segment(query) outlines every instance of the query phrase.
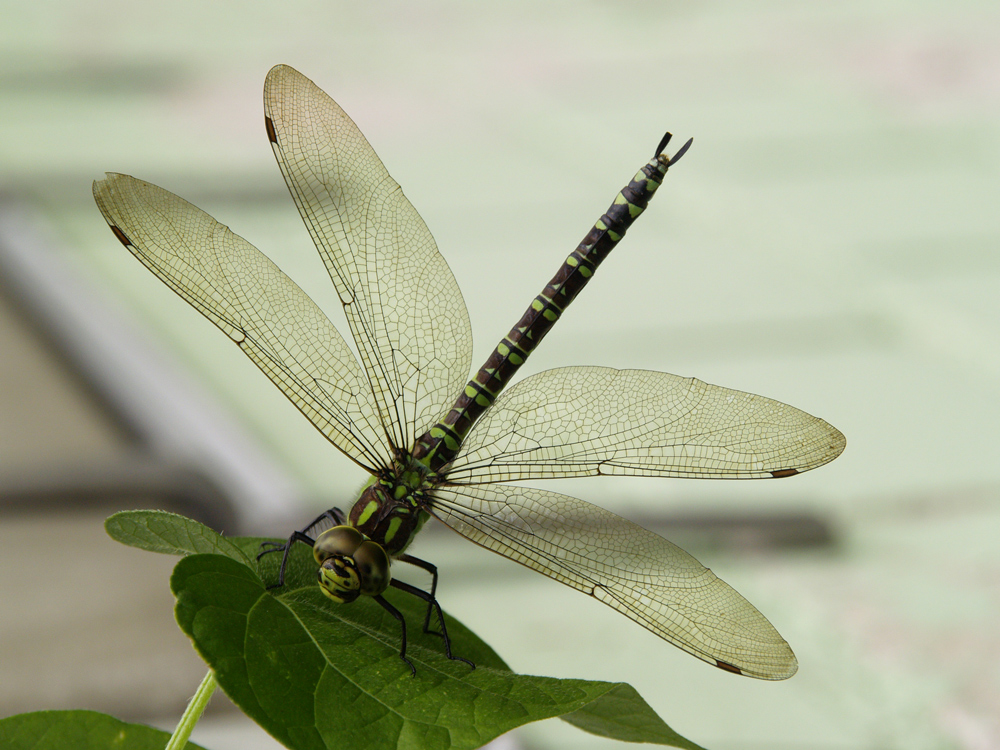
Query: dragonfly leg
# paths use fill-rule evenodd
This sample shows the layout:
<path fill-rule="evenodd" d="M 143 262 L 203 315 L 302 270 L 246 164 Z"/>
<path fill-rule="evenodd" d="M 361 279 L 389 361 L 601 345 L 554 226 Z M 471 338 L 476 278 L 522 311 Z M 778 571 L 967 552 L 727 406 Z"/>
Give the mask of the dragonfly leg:
<path fill-rule="evenodd" d="M 346 519 L 344 513 L 338 508 L 332 508 L 317 517 L 301 530 L 294 531 L 285 543 L 273 542 L 261 542 L 261 550 L 255 559 L 259 560 L 266 554 L 283 551 L 282 561 L 279 569 L 278 582 L 274 585 L 268 587 L 268 589 L 279 588 L 284 585 L 284 580 L 291 548 L 295 542 L 302 542 L 314 546 L 314 539 L 305 533 L 324 520 L 328 520 L 335 526 L 342 525 Z"/>
<path fill-rule="evenodd" d="M 399 656 L 411 669 L 412 674 L 415 678 L 416 672 L 415 668 L 412 663 L 405 655 L 407 643 L 406 632 L 406 624 L 402 613 L 380 595 L 377 595 L 372 598 L 377 602 L 388 612 L 399 621 L 401 630 L 401 646 Z"/>
<path fill-rule="evenodd" d="M 475 670 L 475 663 L 461 657 L 454 656 L 451 651 L 450 639 L 448 635 L 442 611 L 438 602 L 432 595 L 418 588 L 404 582 L 393 579 L 390 581 L 390 585 L 400 590 L 411 594 L 428 602 L 429 607 L 432 607 L 437 613 L 441 625 L 442 631 L 439 635 L 443 638 L 446 656 L 452 660 L 462 661 Z"/>
<path fill-rule="evenodd" d="M 344 525 L 346 522 L 346 514 L 339 508 L 331 508 L 315 520 L 311 526 L 314 525 L 324 518 L 328 518 L 332 522 L 334 526 Z"/>
<path fill-rule="evenodd" d="M 432 582 L 430 594 L 431 600 L 429 600 L 423 628 L 424 632 L 427 633 L 441 636 L 443 634 L 430 629 L 430 620 L 433 608 L 433 603 L 436 603 L 436 589 L 438 581 L 438 572 L 436 566 L 426 561 L 407 554 L 401 554 L 396 559 L 413 565 L 423 569 L 431 574 L 432 578 Z"/>
<path fill-rule="evenodd" d="M 331 508 L 318 516 L 306 526 L 298 531 L 305 533 L 324 520 L 329 520 L 333 526 L 343 525 L 346 520 L 345 514 L 338 508 Z"/>
<path fill-rule="evenodd" d="M 257 556 L 258 561 L 263 555 L 274 552 L 283 551 L 281 563 L 279 568 L 278 581 L 274 584 L 267 587 L 269 590 L 282 587 L 284 583 L 285 574 L 291 549 L 295 542 L 301 542 L 306 543 L 312 547 L 314 543 L 314 539 L 299 531 L 294 531 L 286 543 L 268 542 L 262 543 L 261 547 L 269 545 L 268 549 L 263 549 Z"/>

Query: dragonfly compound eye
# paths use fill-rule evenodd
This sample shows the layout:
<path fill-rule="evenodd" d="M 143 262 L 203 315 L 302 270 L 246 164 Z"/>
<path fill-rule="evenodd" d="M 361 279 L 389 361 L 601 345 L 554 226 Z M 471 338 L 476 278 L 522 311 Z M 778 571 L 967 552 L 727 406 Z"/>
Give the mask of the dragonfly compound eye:
<path fill-rule="evenodd" d="M 313 547 L 313 551 L 316 562 L 322 565 L 326 559 L 336 555 L 351 556 L 365 540 L 364 536 L 355 528 L 348 526 L 336 526 L 322 533 L 316 540 Z"/>
<path fill-rule="evenodd" d="M 388 587 L 390 580 L 390 563 L 388 553 L 378 544 L 371 541 L 364 541 L 352 555 L 361 581 L 361 593 L 366 595 L 373 596 L 380 594 Z"/>
<path fill-rule="evenodd" d="M 326 558 L 322 563 L 318 572 L 319 585 L 325 595 L 338 603 L 351 603 L 361 594 L 361 580 L 357 566 L 353 558 L 340 554 L 336 554 Z"/>
<path fill-rule="evenodd" d="M 318 574 L 320 585 L 326 595 L 338 603 L 349 603 L 362 594 L 373 596 L 380 594 L 388 587 L 390 579 L 388 555 L 380 545 L 365 538 L 357 529 L 347 526 L 338 526 L 328 530 L 317 538 L 313 548 L 315 560 L 321 565 Z"/>

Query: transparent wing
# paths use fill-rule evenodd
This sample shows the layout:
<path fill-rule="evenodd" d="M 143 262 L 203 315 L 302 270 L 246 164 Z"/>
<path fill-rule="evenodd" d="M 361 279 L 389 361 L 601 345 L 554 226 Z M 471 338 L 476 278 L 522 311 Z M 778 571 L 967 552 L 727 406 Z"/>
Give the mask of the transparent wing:
<path fill-rule="evenodd" d="M 120 242 L 160 279 L 227 334 L 336 447 L 370 471 L 391 464 L 392 454 L 386 445 L 362 370 L 347 344 L 316 304 L 260 251 L 201 210 L 166 190 L 129 176 L 109 173 L 107 179 L 93 183 L 93 193 L 98 206 Z"/>
<path fill-rule="evenodd" d="M 471 362 L 471 329 L 465 305 L 455 279 L 423 221 L 391 177 L 356 125 L 332 99 L 293 68 L 277 65 L 267 76 L 264 95 L 269 135 L 285 180 L 340 296 L 388 437 L 397 448 L 407 448 L 439 419 L 467 381 Z"/>
<path fill-rule="evenodd" d="M 829 424 L 802 411 L 770 399 L 660 372 L 589 367 L 551 369 L 524 379 L 503 393 L 474 427 L 448 472 L 448 480 L 459 484 L 545 478 L 608 475 L 662 476 L 701 478 L 758 478 L 786 476 L 818 467 L 836 458 L 847 444 L 843 435 Z"/>
<path fill-rule="evenodd" d="M 430 509 L 433 515 L 469 540 L 591 596 L 613 608 L 674 645 L 714 665 L 759 679 L 788 679 L 798 668 L 793 652 L 769 622 L 749 602 L 690 555 L 667 540 L 623 518 L 578 499 L 547 491 L 503 485 L 446 487 L 435 490 Z"/>

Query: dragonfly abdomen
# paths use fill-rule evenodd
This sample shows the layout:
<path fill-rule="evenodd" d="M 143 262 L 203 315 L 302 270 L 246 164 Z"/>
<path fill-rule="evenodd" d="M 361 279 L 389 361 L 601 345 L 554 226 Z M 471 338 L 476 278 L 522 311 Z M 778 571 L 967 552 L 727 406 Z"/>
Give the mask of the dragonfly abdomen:
<path fill-rule="evenodd" d="M 669 133 L 660 144 L 655 155 L 618 194 L 609 208 L 600 218 L 511 330 L 501 341 L 476 375 L 466 386 L 445 418 L 416 441 L 413 457 L 437 472 L 457 455 L 463 441 L 478 418 L 486 411 L 530 354 L 593 275 L 598 267 L 645 208 L 662 181 L 669 167 L 686 149 L 686 144 L 673 160 L 661 153 L 669 139 Z"/>

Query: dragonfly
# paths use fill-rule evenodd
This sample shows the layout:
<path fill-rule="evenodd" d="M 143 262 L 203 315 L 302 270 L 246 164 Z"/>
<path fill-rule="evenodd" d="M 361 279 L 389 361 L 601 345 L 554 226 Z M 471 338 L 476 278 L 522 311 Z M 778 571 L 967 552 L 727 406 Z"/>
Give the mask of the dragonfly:
<path fill-rule="evenodd" d="M 229 336 L 330 442 L 371 476 L 348 514 L 334 507 L 282 543 L 265 544 L 260 553 L 283 552 L 277 585 L 283 584 L 289 551 L 297 541 L 312 545 L 322 592 L 339 604 L 370 596 L 400 622 L 402 660 L 417 674 L 406 654 L 406 621 L 382 595 L 390 585 L 428 602 L 424 630 L 442 636 L 447 657 L 454 658 L 437 597 L 437 568 L 405 551 L 430 516 L 472 542 L 591 596 L 686 652 L 728 672 L 769 680 L 787 679 L 798 669 L 795 654 L 769 621 L 748 601 L 680 547 L 628 520 L 578 498 L 508 482 L 589 476 L 634 476 L 731 479 L 784 478 L 815 468 L 835 459 L 847 445 L 843 434 L 824 421 L 778 401 L 661 372 L 591 366 L 560 367 L 506 385 L 645 207 L 669 170 L 692 144 L 690 140 L 671 157 L 665 154 L 669 133 L 470 380 L 472 337 L 469 316 L 457 282 L 424 222 L 350 117 L 313 82 L 291 67 L 278 65 L 268 73 L 264 87 L 265 129 L 287 186 L 337 291 L 358 354 L 319 307 L 257 248 L 200 209 L 162 188 L 126 175 L 109 173 L 92 187 L 96 203 L 119 242 L 156 276 Z M 394 560 L 421 567 L 433 576 L 429 592 L 392 577 Z M 314 537 L 310 532 L 323 521 L 330 527 Z M 429 629 L 433 610 L 442 630 Z"/>

